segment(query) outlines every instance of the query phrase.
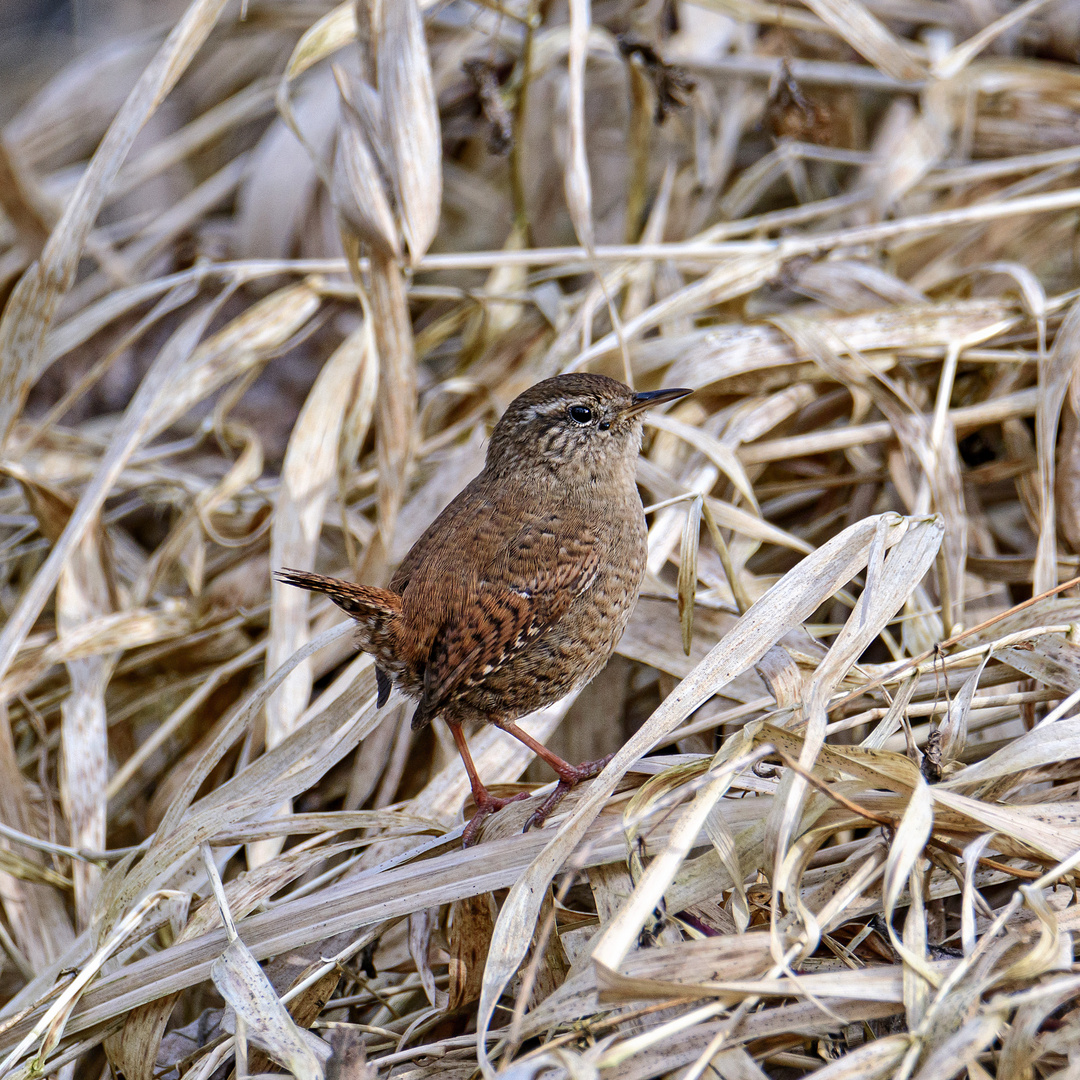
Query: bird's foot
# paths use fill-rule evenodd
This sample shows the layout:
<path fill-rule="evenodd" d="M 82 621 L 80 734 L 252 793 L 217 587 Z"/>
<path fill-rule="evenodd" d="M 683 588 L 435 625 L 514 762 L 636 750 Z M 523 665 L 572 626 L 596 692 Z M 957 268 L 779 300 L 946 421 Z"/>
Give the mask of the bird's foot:
<path fill-rule="evenodd" d="M 507 798 L 501 798 L 492 795 L 485 790 L 480 798 L 474 792 L 474 800 L 477 806 L 476 811 L 465 827 L 462 837 L 462 847 L 467 848 L 476 843 L 480 829 L 485 819 L 507 805 L 530 797 L 530 792 L 522 792 Z"/>
<path fill-rule="evenodd" d="M 523 831 L 527 831 L 535 827 L 540 827 L 573 787 L 582 781 L 596 777 L 606 766 L 615 754 L 610 754 L 604 758 L 574 766 L 567 765 L 559 774 L 559 780 L 554 790 L 526 822 Z"/>

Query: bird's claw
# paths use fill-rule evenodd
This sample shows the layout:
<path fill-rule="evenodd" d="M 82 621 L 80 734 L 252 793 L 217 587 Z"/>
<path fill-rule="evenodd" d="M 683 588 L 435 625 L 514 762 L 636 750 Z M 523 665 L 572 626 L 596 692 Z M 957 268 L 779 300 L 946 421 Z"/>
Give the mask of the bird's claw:
<path fill-rule="evenodd" d="M 527 832 L 532 828 L 541 826 L 570 790 L 573 785 L 566 781 L 560 780 L 553 791 L 527 820 L 522 831 Z"/>
<path fill-rule="evenodd" d="M 612 754 L 595 761 L 583 763 L 569 770 L 561 776 L 554 790 L 524 824 L 523 833 L 535 827 L 540 827 L 573 787 L 585 780 L 594 778 L 605 768 L 614 755 Z"/>
<path fill-rule="evenodd" d="M 476 843 L 480 829 L 484 821 L 491 815 L 507 805 L 530 797 L 530 792 L 521 792 L 513 796 L 505 798 L 496 797 L 486 793 L 486 797 L 477 801 L 477 810 L 467 824 L 462 835 L 462 847 L 467 848 Z"/>

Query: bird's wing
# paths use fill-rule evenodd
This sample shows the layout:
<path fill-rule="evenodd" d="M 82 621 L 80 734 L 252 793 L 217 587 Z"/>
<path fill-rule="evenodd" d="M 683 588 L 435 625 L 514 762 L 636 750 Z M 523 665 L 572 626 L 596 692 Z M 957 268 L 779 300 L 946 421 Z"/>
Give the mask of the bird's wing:
<path fill-rule="evenodd" d="M 474 569 L 472 556 L 476 553 L 495 550 L 501 522 L 500 505 L 489 496 L 482 474 L 467 485 L 441 512 L 413 545 L 394 573 L 388 585 L 389 590 L 401 595 L 412 585 L 419 590 L 433 593 L 427 600 L 441 601 L 445 595 L 445 586 L 453 583 L 444 581 L 451 562 L 456 569 L 469 573 Z"/>
<path fill-rule="evenodd" d="M 478 683 L 512 659 L 522 649 L 563 616 L 573 600 L 592 585 L 599 568 L 600 554 L 596 535 L 589 530 L 574 530 L 571 537 L 556 516 L 527 516 L 518 529 L 495 553 L 489 565 L 483 568 L 471 592 L 472 601 L 461 604 L 435 635 L 425 669 L 423 694 L 417 715 L 422 723 L 436 715 L 451 694 Z"/>

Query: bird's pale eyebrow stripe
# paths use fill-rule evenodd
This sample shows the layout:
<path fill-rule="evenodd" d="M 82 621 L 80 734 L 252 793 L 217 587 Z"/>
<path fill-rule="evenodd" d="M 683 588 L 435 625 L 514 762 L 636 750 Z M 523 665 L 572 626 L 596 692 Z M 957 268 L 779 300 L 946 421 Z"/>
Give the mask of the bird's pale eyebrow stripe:
<path fill-rule="evenodd" d="M 568 402 L 548 402 L 541 405 L 530 406 L 526 413 L 526 420 L 547 419 L 557 419 L 562 417 L 568 407 L 576 405 L 584 405 L 590 408 L 598 407 L 595 403 L 578 400 L 572 400 Z"/>

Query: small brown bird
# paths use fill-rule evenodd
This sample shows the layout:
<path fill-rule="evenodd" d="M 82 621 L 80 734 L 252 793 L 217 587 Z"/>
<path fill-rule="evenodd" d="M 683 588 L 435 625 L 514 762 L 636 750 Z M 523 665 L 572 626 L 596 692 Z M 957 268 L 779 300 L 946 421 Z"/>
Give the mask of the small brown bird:
<path fill-rule="evenodd" d="M 512 401 L 493 431 L 483 471 L 456 496 L 412 547 L 385 590 L 285 568 L 276 574 L 281 581 L 325 594 L 358 622 L 358 646 L 375 657 L 379 707 L 387 701 L 393 683 L 418 702 L 412 721 L 414 730 L 441 716 L 450 728 L 468 774 L 477 810 L 462 836 L 466 846 L 474 842 L 483 819 L 512 800 L 492 797 L 478 776 L 461 727 L 466 721 L 489 721 L 520 740 L 553 768 L 560 781 L 525 827 L 540 825 L 573 785 L 598 774 L 608 759 L 571 766 L 517 726 L 515 721 L 589 682 L 604 666 L 621 637 L 640 590 L 646 562 L 646 523 L 635 481 L 635 462 L 641 446 L 643 410 L 691 393 L 686 388 L 637 393 L 613 379 L 593 374 L 566 374 L 536 384 Z"/>

